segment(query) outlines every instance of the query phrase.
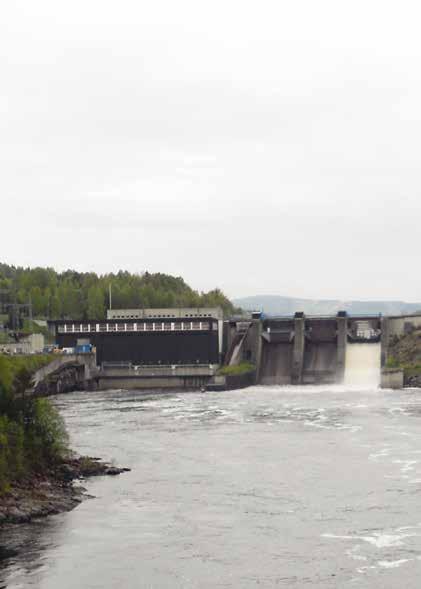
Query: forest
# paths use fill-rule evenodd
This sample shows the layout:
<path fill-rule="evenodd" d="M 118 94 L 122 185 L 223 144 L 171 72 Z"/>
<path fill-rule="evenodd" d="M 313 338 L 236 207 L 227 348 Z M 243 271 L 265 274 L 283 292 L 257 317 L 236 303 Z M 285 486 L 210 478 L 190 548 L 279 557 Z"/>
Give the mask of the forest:
<path fill-rule="evenodd" d="M 52 268 L 37 267 L 33 268 L 18 267 L 0 263 L 0 313 L 12 308 L 11 305 L 22 305 L 22 314 L 31 307 L 32 318 L 59 319 L 84 319 L 88 318 L 101 319 L 105 317 L 109 302 L 109 291 L 111 286 L 113 308 L 203 307 L 212 306 L 221 306 L 226 315 L 233 313 L 235 309 L 227 297 L 217 288 L 208 292 L 199 292 L 191 288 L 182 278 L 160 273 L 146 273 L 139 274 L 123 271 L 101 275 L 91 272 L 83 273 L 72 270 L 58 272 Z"/>

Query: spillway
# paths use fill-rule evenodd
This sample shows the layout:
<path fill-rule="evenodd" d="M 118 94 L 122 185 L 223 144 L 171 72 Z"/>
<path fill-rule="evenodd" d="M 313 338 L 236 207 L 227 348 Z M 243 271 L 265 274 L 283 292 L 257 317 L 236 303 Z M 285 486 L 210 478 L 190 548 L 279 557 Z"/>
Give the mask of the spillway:
<path fill-rule="evenodd" d="M 337 364 L 337 348 L 336 343 L 319 343 L 307 342 L 305 347 L 303 371 L 303 383 L 326 382 L 334 382 Z"/>
<path fill-rule="evenodd" d="M 262 361 L 261 384 L 274 385 L 291 384 L 292 344 L 279 343 L 277 344 L 263 344 Z"/>
<path fill-rule="evenodd" d="M 345 363 L 345 369 L 344 384 L 354 386 L 378 387 L 380 385 L 381 365 L 381 343 L 348 343 L 346 348 Z"/>

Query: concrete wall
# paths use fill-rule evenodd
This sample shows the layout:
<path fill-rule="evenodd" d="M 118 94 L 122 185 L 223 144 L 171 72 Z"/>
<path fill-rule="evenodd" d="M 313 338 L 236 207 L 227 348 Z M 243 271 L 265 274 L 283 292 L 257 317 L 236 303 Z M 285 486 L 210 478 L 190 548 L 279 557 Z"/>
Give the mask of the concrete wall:
<path fill-rule="evenodd" d="M 404 372 L 401 370 L 394 370 L 388 369 L 382 371 L 381 376 L 381 388 L 390 389 L 402 389 L 404 385 Z"/>
<path fill-rule="evenodd" d="M 187 376 L 165 377 L 161 376 L 153 377 L 145 377 L 129 378 L 117 377 L 100 377 L 98 381 L 98 388 L 105 390 L 121 389 L 130 390 L 170 389 L 189 389 L 196 390 L 206 386 L 212 376 Z"/>
<path fill-rule="evenodd" d="M 208 366 L 158 366 L 150 367 L 140 366 L 114 367 L 106 367 L 100 370 L 98 383 L 100 389 L 172 389 L 196 389 L 204 387 L 215 374 L 217 366 Z"/>
<path fill-rule="evenodd" d="M 91 353 L 85 354 L 65 354 L 59 355 L 47 365 L 42 367 L 36 371 L 33 377 L 34 386 L 36 386 L 42 381 L 46 379 L 51 375 L 69 367 L 70 366 L 78 366 L 83 367 L 83 375 L 84 381 L 96 377 L 97 373 L 95 354 Z"/>

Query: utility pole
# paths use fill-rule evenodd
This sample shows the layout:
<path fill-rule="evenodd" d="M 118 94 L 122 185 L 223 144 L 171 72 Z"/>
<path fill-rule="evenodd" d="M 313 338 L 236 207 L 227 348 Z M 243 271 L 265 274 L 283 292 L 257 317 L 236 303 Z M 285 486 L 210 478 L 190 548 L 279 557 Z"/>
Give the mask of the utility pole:
<path fill-rule="evenodd" d="M 111 311 L 112 307 L 112 286 L 110 281 L 109 286 L 109 308 Z"/>

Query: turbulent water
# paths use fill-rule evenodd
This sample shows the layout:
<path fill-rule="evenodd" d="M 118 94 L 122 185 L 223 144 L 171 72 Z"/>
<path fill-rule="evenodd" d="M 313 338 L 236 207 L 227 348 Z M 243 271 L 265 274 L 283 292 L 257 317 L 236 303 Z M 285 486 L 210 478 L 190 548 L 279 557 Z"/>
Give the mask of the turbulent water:
<path fill-rule="evenodd" d="M 346 348 L 345 377 L 345 383 L 348 385 L 353 385 L 377 387 L 380 383 L 381 343 L 355 343 L 353 344 L 348 344 Z"/>
<path fill-rule="evenodd" d="M 413 390 L 397 392 L 340 387 L 258 387 L 225 393 L 150 395 L 120 392 L 70 394 L 55 399 L 68 424 L 73 444 L 80 452 L 100 456 L 132 468 L 132 472 L 116 478 L 103 477 L 86 483 L 89 494 L 96 495 L 73 511 L 9 530 L 0 536 L 0 587 L 53 589 L 228 588 L 277 587 L 419 589 L 421 571 L 421 392 Z"/>

